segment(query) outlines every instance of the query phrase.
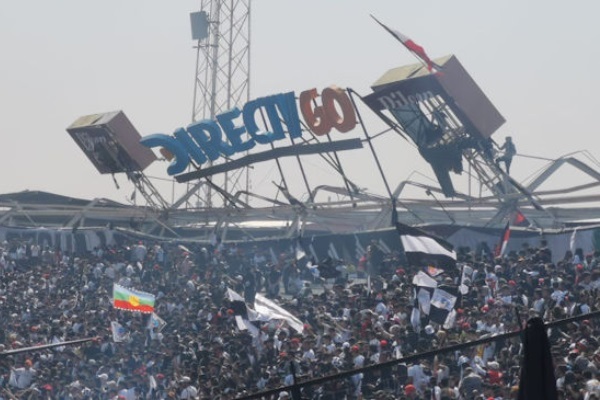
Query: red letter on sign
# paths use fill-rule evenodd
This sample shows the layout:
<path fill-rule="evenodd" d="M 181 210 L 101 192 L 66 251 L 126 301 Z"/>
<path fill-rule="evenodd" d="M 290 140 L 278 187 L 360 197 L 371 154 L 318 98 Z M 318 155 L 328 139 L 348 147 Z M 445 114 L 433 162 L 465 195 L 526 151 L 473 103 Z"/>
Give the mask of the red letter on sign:
<path fill-rule="evenodd" d="M 315 135 L 320 136 L 328 134 L 333 127 L 343 133 L 352 130 L 356 125 L 356 115 L 350 99 L 345 91 L 335 86 L 331 86 L 323 90 L 321 106 L 314 105 L 314 101 L 318 96 L 316 89 L 307 90 L 301 93 L 299 98 L 300 108 L 304 119 L 309 128 Z"/>
<path fill-rule="evenodd" d="M 320 136 L 327 134 L 331 130 L 331 126 L 327 119 L 325 109 L 321 106 L 313 106 L 313 100 L 317 98 L 318 94 L 316 88 L 311 89 L 301 93 L 299 99 L 300 107 L 304 120 L 310 129 L 315 135 Z"/>
<path fill-rule="evenodd" d="M 347 94 L 344 90 L 336 86 L 331 86 L 324 89 L 322 93 L 322 97 L 323 107 L 326 111 L 327 119 L 330 126 L 343 133 L 350 131 L 356 126 L 356 118 L 355 111 Z M 337 103 L 341 111 L 341 116 L 335 106 L 334 102 Z"/>

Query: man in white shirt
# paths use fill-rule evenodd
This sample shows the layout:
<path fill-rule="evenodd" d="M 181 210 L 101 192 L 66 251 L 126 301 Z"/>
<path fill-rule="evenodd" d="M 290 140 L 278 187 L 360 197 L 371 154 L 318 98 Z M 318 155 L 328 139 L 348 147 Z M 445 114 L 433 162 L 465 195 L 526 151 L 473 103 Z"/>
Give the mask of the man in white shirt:
<path fill-rule="evenodd" d="M 143 262 L 145 258 L 147 253 L 147 249 L 145 245 L 140 241 L 137 246 L 135 246 L 132 250 L 132 254 L 131 261 L 135 262 L 140 261 L 138 262 Z"/>
<path fill-rule="evenodd" d="M 192 385 L 191 384 L 191 378 L 186 376 L 185 376 L 183 377 L 182 377 L 180 382 L 182 387 L 179 397 L 179 399 L 195 399 L 198 393 L 197 389 Z"/>
<path fill-rule="evenodd" d="M 37 372 L 32 366 L 32 361 L 28 359 L 25 362 L 25 366 L 20 368 L 12 369 L 11 376 L 9 381 L 10 385 L 15 387 L 19 389 L 24 389 L 29 387 L 32 383 L 35 377 Z"/>

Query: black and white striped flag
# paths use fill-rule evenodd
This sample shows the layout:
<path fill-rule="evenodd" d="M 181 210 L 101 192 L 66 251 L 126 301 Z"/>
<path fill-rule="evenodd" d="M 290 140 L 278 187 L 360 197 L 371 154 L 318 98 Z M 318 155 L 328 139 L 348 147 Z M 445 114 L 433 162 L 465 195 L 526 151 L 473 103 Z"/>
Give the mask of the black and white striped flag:
<path fill-rule="evenodd" d="M 452 248 L 451 244 L 442 239 L 426 233 L 419 229 L 414 228 L 397 222 L 396 226 L 409 265 L 420 267 L 433 267 L 445 270 L 447 272 L 456 270 L 456 253 Z"/>

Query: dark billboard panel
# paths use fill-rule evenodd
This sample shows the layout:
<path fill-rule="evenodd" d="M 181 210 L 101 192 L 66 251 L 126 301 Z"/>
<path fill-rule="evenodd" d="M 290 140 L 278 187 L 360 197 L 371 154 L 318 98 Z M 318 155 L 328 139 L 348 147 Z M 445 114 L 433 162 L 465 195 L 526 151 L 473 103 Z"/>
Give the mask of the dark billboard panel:
<path fill-rule="evenodd" d="M 462 173 L 462 163 L 463 151 L 467 149 L 475 149 L 482 152 L 490 146 L 490 136 L 506 121 L 465 70 L 455 56 L 451 55 L 434 61 L 440 66 L 439 71 L 431 72 L 424 65 L 418 64 L 395 68 L 385 73 L 373 86 L 374 92 L 363 99 L 369 107 L 382 116 L 388 114 L 399 123 L 402 129 L 417 146 L 422 157 L 430 163 L 443 192 L 447 198 L 456 195 L 448 172 Z"/>
<path fill-rule="evenodd" d="M 439 96 L 468 130 L 470 134 L 488 138 L 506 121 L 453 54 L 434 61 L 442 67 L 440 73 L 432 73 L 423 65 L 417 64 L 396 68 L 388 71 L 372 85 L 374 92 L 364 99 L 370 107 L 381 111 L 385 109 L 390 111 L 400 106 L 416 103 L 432 97 Z"/>
<path fill-rule="evenodd" d="M 122 111 L 115 111 L 110 113 L 95 114 L 81 117 L 68 127 L 67 131 L 74 140 L 101 174 L 117 173 L 129 171 L 142 171 L 157 158 L 152 151 L 139 143 L 141 136 Z"/>

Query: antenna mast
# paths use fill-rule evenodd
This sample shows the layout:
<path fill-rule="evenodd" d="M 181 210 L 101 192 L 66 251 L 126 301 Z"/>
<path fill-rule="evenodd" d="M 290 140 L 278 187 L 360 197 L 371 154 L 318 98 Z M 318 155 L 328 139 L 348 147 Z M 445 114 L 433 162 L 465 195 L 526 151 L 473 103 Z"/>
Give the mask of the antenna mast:
<path fill-rule="evenodd" d="M 250 0 L 201 0 L 201 12 L 191 13 L 192 37 L 196 42 L 195 48 L 197 53 L 193 98 L 192 122 L 213 118 L 218 114 L 244 104 L 249 100 L 250 84 Z M 249 168 L 246 167 L 214 177 L 209 185 L 205 180 L 188 184 L 188 192 L 185 196 L 188 208 L 204 207 L 208 208 L 221 206 L 227 203 L 225 199 L 217 199 L 217 192 L 213 190 L 212 185 L 217 185 L 227 193 L 233 193 L 243 190 L 248 191 L 250 185 Z"/>

